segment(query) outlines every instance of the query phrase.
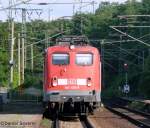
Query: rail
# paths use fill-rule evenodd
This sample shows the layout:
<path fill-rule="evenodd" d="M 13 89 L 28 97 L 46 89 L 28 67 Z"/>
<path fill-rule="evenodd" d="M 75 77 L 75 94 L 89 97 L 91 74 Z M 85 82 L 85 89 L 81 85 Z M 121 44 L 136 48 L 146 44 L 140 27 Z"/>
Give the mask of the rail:
<path fill-rule="evenodd" d="M 110 107 L 112 106 L 105 105 L 105 109 L 106 108 L 112 112 L 124 118 L 125 118 L 132 123 L 138 126 L 145 128 L 150 128 L 150 124 L 146 123 L 131 116 L 131 114 L 127 113 L 129 114 L 125 113 L 124 113 L 118 109 L 114 108 Z M 139 113 L 136 113 L 135 111 L 132 113 L 139 115 Z"/>
<path fill-rule="evenodd" d="M 143 112 L 138 110 L 136 110 L 126 107 L 116 104 L 115 105 L 119 107 L 127 110 L 131 112 L 136 113 L 140 115 L 144 116 L 150 119 L 150 114 L 148 113 Z"/>
<path fill-rule="evenodd" d="M 87 117 L 83 117 L 85 118 L 80 117 L 80 121 L 83 127 L 84 128 L 94 128 L 94 127 L 91 123 Z"/>
<path fill-rule="evenodd" d="M 52 124 L 52 128 L 59 128 L 60 127 L 59 123 L 59 119 L 57 118 L 53 120 Z"/>

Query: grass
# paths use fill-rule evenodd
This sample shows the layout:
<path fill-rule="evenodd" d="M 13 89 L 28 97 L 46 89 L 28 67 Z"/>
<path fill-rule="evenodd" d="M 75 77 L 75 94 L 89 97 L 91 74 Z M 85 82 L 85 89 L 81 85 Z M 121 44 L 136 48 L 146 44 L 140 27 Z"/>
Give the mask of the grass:
<path fill-rule="evenodd" d="M 142 111 L 147 112 L 149 113 L 150 111 L 150 104 L 148 104 L 136 101 L 134 101 L 128 105 L 129 107 L 130 108 Z"/>
<path fill-rule="evenodd" d="M 38 128 L 48 128 L 52 127 L 52 121 L 51 121 L 48 119 L 43 119 L 40 124 L 40 127 Z"/>

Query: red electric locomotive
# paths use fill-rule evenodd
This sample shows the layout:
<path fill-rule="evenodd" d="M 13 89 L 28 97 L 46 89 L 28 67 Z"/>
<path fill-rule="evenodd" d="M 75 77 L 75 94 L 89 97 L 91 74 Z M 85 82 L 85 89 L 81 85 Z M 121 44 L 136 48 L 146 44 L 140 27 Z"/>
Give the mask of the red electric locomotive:
<path fill-rule="evenodd" d="M 45 55 L 44 74 L 44 86 L 43 88 L 44 92 L 44 96 L 43 100 L 46 105 L 47 105 L 49 110 L 65 114 L 74 114 L 79 115 L 88 114 L 89 112 L 93 112 L 94 108 L 99 107 L 101 100 L 100 93 L 101 95 L 101 64 L 100 55 L 98 49 L 94 47 L 87 45 L 85 45 L 83 40 L 79 39 L 79 37 L 69 38 L 70 40 L 67 39 L 67 45 L 65 39 L 65 43 L 60 41 L 58 45 L 47 48 Z M 80 45 L 74 45 L 70 44 L 77 38 L 79 43 L 80 41 Z"/>

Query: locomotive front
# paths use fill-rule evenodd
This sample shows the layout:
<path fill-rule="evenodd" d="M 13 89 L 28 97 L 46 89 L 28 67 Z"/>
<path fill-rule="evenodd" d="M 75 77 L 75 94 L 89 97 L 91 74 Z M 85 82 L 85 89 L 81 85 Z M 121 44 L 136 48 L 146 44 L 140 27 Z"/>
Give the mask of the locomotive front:
<path fill-rule="evenodd" d="M 62 113 L 69 114 L 69 113 L 78 115 L 85 114 L 90 113 L 88 112 L 93 112 L 94 108 L 98 107 L 100 104 L 101 98 L 100 100 L 101 86 L 101 65 L 99 53 L 97 49 L 93 47 L 89 46 L 85 46 L 65 45 L 59 45 L 57 46 L 49 47 L 47 50 L 45 57 L 44 78 L 44 101 L 47 105 L 50 111 L 56 111 L 60 113 Z"/>

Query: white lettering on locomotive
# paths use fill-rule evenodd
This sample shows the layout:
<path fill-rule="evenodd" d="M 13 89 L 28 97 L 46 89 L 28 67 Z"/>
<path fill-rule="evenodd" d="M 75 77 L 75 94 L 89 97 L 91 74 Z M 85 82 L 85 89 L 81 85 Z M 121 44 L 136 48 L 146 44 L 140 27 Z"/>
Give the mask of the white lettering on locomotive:
<path fill-rule="evenodd" d="M 87 83 L 87 79 L 58 79 L 58 85 L 85 85 L 86 87 Z"/>
<path fill-rule="evenodd" d="M 76 79 L 68 79 L 68 85 L 76 85 L 77 84 Z"/>

